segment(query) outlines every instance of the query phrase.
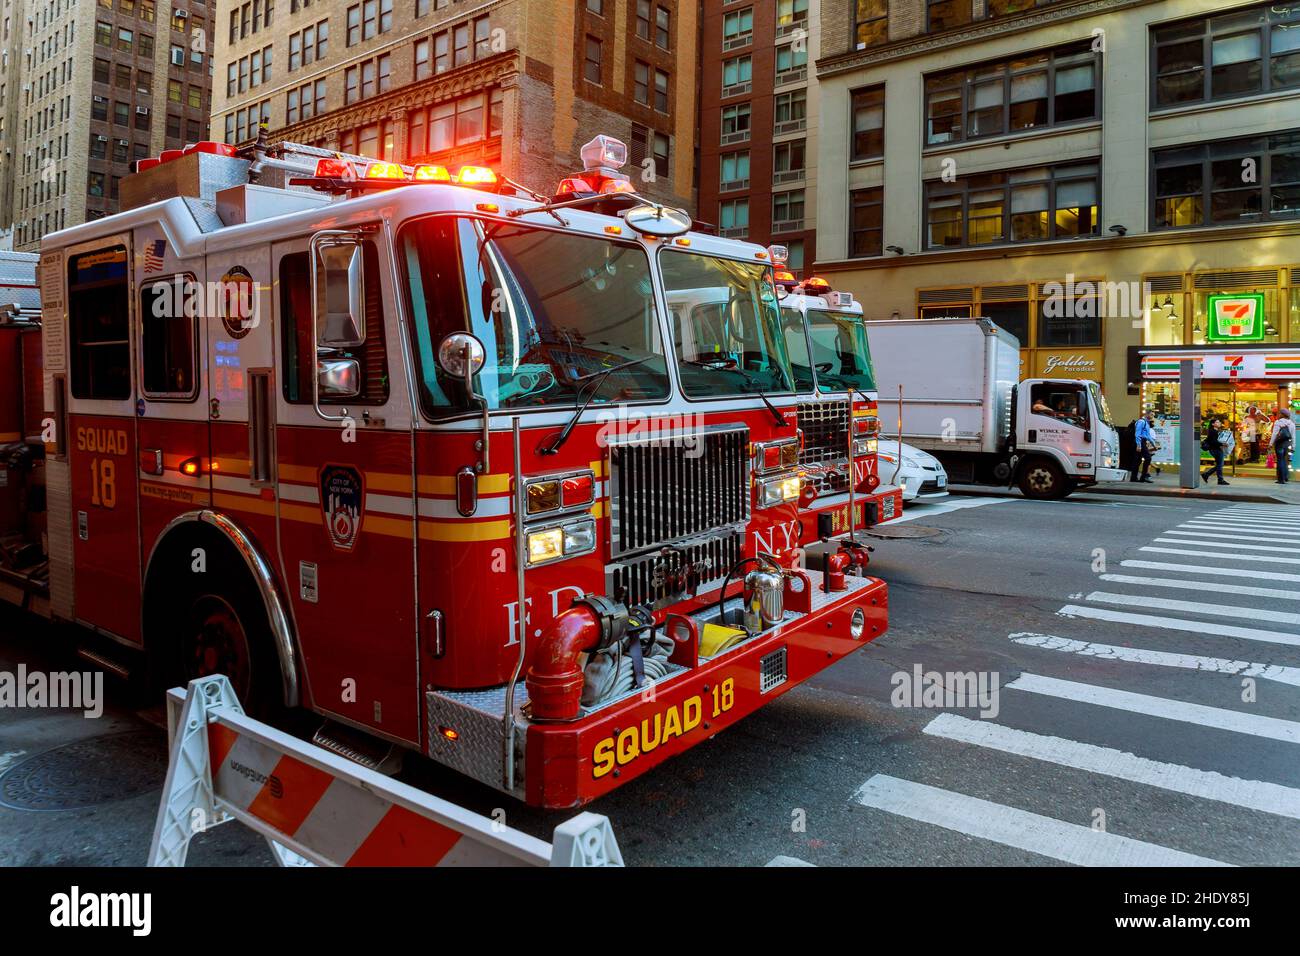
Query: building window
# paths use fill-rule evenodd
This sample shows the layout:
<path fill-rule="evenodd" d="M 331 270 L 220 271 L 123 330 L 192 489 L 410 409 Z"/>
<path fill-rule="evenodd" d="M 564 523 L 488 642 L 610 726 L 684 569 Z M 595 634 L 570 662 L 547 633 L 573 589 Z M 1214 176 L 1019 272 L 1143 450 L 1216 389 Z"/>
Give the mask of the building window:
<path fill-rule="evenodd" d="M 926 77 L 927 146 L 1022 132 L 1098 118 L 1097 94 L 1100 54 L 1092 50 L 1090 43 L 1086 42 L 1057 50 Z"/>
<path fill-rule="evenodd" d="M 634 67 L 634 101 L 649 106 L 649 84 L 650 68 L 648 64 L 637 60 Z"/>
<path fill-rule="evenodd" d="M 1293 219 L 1300 215 L 1300 131 L 1291 131 L 1271 136 L 1226 140 L 1153 152 L 1153 205 L 1151 227 L 1155 229 L 1250 223 L 1262 221 Z"/>
<path fill-rule="evenodd" d="M 748 199 L 725 200 L 719 203 L 719 228 L 723 236 L 733 237 L 744 235 L 748 232 L 749 218 L 749 203 Z"/>
<path fill-rule="evenodd" d="M 585 51 L 584 76 L 587 81 L 596 84 L 600 84 L 601 78 L 602 43 L 599 38 L 589 35 L 586 38 Z"/>
<path fill-rule="evenodd" d="M 868 188 L 850 192 L 850 222 L 849 253 L 850 257 L 877 257 L 882 255 L 883 215 L 883 187 Z"/>
<path fill-rule="evenodd" d="M 388 91 L 391 86 L 391 55 L 385 54 L 378 57 L 376 62 L 378 77 L 377 92 L 382 93 Z"/>
<path fill-rule="evenodd" d="M 777 11 L 777 25 L 778 33 L 782 34 L 798 27 L 806 27 L 808 19 L 808 0 L 778 0 Z"/>
<path fill-rule="evenodd" d="M 671 144 L 670 137 L 661 133 L 655 133 L 653 143 L 653 154 L 655 173 L 658 178 L 667 178 L 669 174 L 670 146 Z"/>
<path fill-rule="evenodd" d="M 481 59 L 491 55 L 492 51 L 491 31 L 489 18 L 485 16 L 474 20 L 473 24 L 474 30 L 474 59 Z"/>
<path fill-rule="evenodd" d="M 414 46 L 414 78 L 418 80 L 425 79 L 432 75 L 432 67 L 430 57 L 430 39 L 425 38 L 417 41 Z"/>
<path fill-rule="evenodd" d="M 722 108 L 722 117 L 721 132 L 723 145 L 730 143 L 748 140 L 750 135 L 751 109 L 750 104 L 746 103 Z"/>
<path fill-rule="evenodd" d="M 776 48 L 776 81 L 780 83 L 802 78 L 806 74 L 807 54 L 807 45 L 803 44 L 791 44 Z"/>
<path fill-rule="evenodd" d="M 655 42 L 657 46 L 665 50 L 670 49 L 670 11 L 665 7 L 657 6 L 655 13 Z"/>
<path fill-rule="evenodd" d="M 453 29 L 454 45 L 454 65 L 458 67 L 470 62 L 470 36 L 468 24 L 460 24 Z"/>
<path fill-rule="evenodd" d="M 655 70 L 655 100 L 654 107 L 658 112 L 666 114 L 669 112 L 669 75 L 663 71 Z"/>
<path fill-rule="evenodd" d="M 636 0 L 636 36 L 648 42 L 651 38 L 651 26 L 652 4 L 651 0 Z"/>
<path fill-rule="evenodd" d="M 932 249 L 969 247 L 1001 243 L 1069 239 L 1098 234 L 1099 166 L 1095 163 L 1024 169 L 975 175 L 952 182 L 932 181 L 926 183 L 926 246 Z"/>
<path fill-rule="evenodd" d="M 359 89 L 359 80 L 360 70 L 358 66 L 353 66 L 345 69 L 345 104 L 350 104 L 358 101 L 360 97 Z"/>
<path fill-rule="evenodd" d="M 772 199 L 772 228 L 774 232 L 797 231 L 803 228 L 805 197 L 804 189 L 774 193 Z"/>
<path fill-rule="evenodd" d="M 445 31 L 434 36 L 434 71 L 439 74 L 445 72 L 451 68 L 450 55 L 450 35 Z"/>
<path fill-rule="evenodd" d="M 1220 15 L 1194 19 L 1151 29 L 1153 100 L 1156 108 L 1300 87 L 1300 7 L 1293 3 L 1263 5 Z"/>
<path fill-rule="evenodd" d="M 749 150 L 723 154 L 720 158 L 721 162 L 720 175 L 720 189 L 724 191 L 731 191 L 748 188 L 750 177 L 750 155 Z"/>
<path fill-rule="evenodd" d="M 599 16 L 603 16 L 604 11 L 603 6 L 603 0 L 586 0 L 586 7 L 588 11 Z"/>
<path fill-rule="evenodd" d="M 968 24 L 972 22 L 972 0 L 927 0 L 927 31 L 938 31 Z"/>
<path fill-rule="evenodd" d="M 851 95 L 852 127 L 852 140 L 851 159 L 855 161 L 881 158 L 884 150 L 884 129 L 885 89 L 884 84 L 872 87 L 853 91 Z"/>
<path fill-rule="evenodd" d="M 747 91 L 752 80 L 752 58 L 748 55 L 728 59 L 724 61 L 722 83 L 724 96 L 733 95 Z"/>
<path fill-rule="evenodd" d="M 773 154 L 774 184 L 803 181 L 806 170 L 806 143 L 803 139 L 789 142 L 775 144 Z"/>
<path fill-rule="evenodd" d="M 854 13 L 854 36 L 855 48 L 859 50 L 888 42 L 888 0 L 855 0 Z"/>
<path fill-rule="evenodd" d="M 774 133 L 778 135 L 790 132 L 803 131 L 806 127 L 806 90 L 801 89 L 795 91 L 779 94 L 775 98 L 775 105 L 774 109 L 775 123 Z"/>
<path fill-rule="evenodd" d="M 289 38 L 289 43 L 288 64 L 287 68 L 289 72 L 295 72 L 302 64 L 302 50 L 301 48 L 302 38 L 300 34 L 292 34 Z"/>
<path fill-rule="evenodd" d="M 742 10 L 724 14 L 723 23 L 723 50 L 730 50 L 747 44 L 752 40 L 753 20 L 753 8 L 749 7 Z"/>

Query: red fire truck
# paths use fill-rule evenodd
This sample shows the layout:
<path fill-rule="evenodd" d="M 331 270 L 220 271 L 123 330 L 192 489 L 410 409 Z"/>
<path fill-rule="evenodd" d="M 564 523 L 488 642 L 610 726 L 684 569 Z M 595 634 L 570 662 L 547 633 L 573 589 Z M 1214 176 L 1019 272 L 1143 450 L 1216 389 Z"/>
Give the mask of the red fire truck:
<path fill-rule="evenodd" d="M 317 742 L 374 763 L 386 748 L 414 750 L 535 805 L 570 808 L 595 798 L 715 734 L 885 631 L 886 589 L 854 554 L 815 573 L 799 570 L 797 539 L 773 531 L 798 522 L 802 488 L 797 391 L 782 334 L 767 251 L 694 231 L 686 213 L 642 200 L 621 170 L 626 147 L 601 136 L 583 148 L 583 171 L 542 196 L 482 167 L 401 166 L 297 145 L 259 143 L 241 152 L 207 143 L 147 161 L 120 185 L 124 212 L 45 236 L 41 253 L 50 614 L 91 629 L 166 686 L 220 671 L 255 711 L 302 706 L 326 718 Z M 669 301 L 698 289 L 722 290 L 722 306 L 696 321 L 670 315 Z"/>

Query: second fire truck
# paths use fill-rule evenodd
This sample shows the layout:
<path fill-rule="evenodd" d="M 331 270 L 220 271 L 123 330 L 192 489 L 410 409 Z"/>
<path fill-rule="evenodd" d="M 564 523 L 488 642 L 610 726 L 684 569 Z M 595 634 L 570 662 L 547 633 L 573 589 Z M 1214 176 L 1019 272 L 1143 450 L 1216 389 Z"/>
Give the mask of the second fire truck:
<path fill-rule="evenodd" d="M 165 686 L 219 671 L 256 710 L 303 706 L 327 718 L 317 742 L 374 763 L 384 759 L 370 741 L 417 751 L 537 806 L 572 807 L 594 799 L 715 734 L 885 632 L 886 590 L 851 552 L 813 573 L 797 568 L 798 538 L 777 531 L 799 521 L 807 467 L 798 438 L 807 413 L 787 350 L 767 250 L 694 232 L 685 213 L 641 200 L 621 171 L 626 148 L 602 136 L 583 149 L 584 171 L 541 196 L 481 168 L 410 167 L 282 144 L 235 151 L 214 143 L 162 156 L 122 183 L 123 213 L 45 236 L 41 249 L 49 613 L 92 630 Z M 701 288 L 720 293 L 721 307 L 686 325 L 671 303 Z"/>

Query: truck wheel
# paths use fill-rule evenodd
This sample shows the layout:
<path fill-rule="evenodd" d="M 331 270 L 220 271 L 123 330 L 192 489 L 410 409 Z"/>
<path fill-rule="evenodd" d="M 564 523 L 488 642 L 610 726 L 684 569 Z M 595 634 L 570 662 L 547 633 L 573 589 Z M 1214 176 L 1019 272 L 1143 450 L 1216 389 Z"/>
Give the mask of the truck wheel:
<path fill-rule="evenodd" d="M 163 637 L 166 658 L 162 668 L 169 686 L 186 686 L 190 680 L 219 673 L 228 677 L 245 711 L 262 719 L 273 715 L 282 708 L 279 664 L 273 649 L 273 640 L 261 596 L 244 567 L 231 555 L 210 553 L 206 574 L 180 574 L 169 602 L 176 628 Z"/>
<path fill-rule="evenodd" d="M 1049 500 L 1062 498 L 1069 492 L 1063 470 L 1053 460 L 1046 458 L 1033 458 L 1024 464 L 1020 472 L 1019 487 L 1025 497 L 1037 500 Z"/>

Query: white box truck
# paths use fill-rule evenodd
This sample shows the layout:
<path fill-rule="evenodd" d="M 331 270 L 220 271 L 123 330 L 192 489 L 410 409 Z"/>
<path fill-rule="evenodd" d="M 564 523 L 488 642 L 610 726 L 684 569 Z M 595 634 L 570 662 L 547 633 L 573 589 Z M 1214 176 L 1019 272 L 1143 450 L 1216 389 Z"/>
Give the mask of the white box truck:
<path fill-rule="evenodd" d="M 900 385 L 902 389 L 901 439 L 938 457 L 954 483 L 1019 486 L 1025 496 L 1038 499 L 1060 498 L 1085 485 L 1127 480 L 1129 474 L 1118 467 L 1119 439 L 1106 402 L 1096 382 L 1055 377 L 1019 380 L 1020 342 L 987 318 L 949 318 L 943 319 L 870 321 L 866 325 L 877 377 L 882 434 L 891 436 L 900 431 Z"/>

